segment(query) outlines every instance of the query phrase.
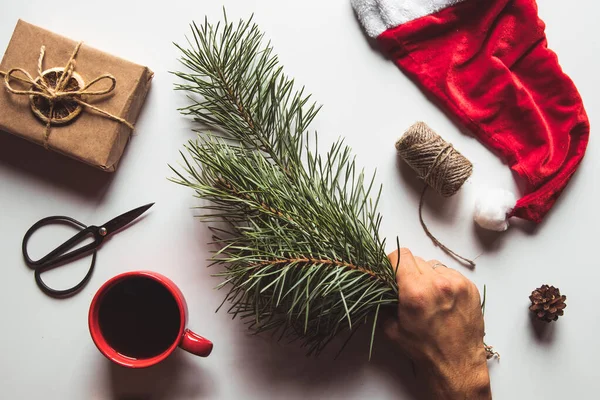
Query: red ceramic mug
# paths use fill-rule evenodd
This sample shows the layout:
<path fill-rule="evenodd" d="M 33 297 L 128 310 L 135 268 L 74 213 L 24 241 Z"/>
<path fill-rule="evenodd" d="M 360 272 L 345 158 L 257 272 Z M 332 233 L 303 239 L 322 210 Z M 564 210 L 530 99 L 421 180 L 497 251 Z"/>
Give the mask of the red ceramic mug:
<path fill-rule="evenodd" d="M 211 353 L 213 346 L 211 342 L 186 328 L 187 318 L 187 306 L 183 295 L 179 289 L 171 280 L 160 274 L 148 271 L 132 271 L 115 276 L 102 285 L 92 300 L 88 319 L 91 336 L 98 349 L 110 360 L 122 366 L 133 368 L 142 368 L 151 366 L 165 359 L 178 347 L 198 356 L 206 357 Z"/>

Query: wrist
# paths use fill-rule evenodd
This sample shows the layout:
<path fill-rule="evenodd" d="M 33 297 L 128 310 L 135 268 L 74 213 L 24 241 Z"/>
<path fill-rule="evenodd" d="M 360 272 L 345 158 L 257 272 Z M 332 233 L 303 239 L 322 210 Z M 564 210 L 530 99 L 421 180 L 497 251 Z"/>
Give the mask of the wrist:
<path fill-rule="evenodd" d="M 483 349 L 467 356 L 460 356 L 454 359 L 446 360 L 437 360 L 424 362 L 420 369 L 427 370 L 423 376 L 425 383 L 431 390 L 433 398 L 441 400 L 453 400 L 458 399 L 462 400 L 466 399 L 471 400 L 487 400 L 491 399 L 491 389 L 486 355 Z"/>

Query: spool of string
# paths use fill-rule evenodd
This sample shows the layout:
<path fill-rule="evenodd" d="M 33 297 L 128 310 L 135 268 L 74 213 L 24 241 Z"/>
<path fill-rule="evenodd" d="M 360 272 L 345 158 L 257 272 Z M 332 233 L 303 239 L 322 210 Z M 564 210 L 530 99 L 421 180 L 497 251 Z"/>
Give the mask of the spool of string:
<path fill-rule="evenodd" d="M 426 192 L 428 187 L 433 188 L 440 196 L 449 197 L 457 193 L 464 183 L 472 175 L 473 166 L 471 162 L 423 122 L 417 122 L 408 129 L 395 145 L 399 156 L 407 163 L 426 184 L 422 192 L 419 205 L 419 216 L 422 227 L 429 238 L 444 251 L 461 262 L 465 263 L 471 267 L 475 266 L 474 261 L 461 256 L 443 244 L 431 233 L 423 219 L 422 211 Z"/>

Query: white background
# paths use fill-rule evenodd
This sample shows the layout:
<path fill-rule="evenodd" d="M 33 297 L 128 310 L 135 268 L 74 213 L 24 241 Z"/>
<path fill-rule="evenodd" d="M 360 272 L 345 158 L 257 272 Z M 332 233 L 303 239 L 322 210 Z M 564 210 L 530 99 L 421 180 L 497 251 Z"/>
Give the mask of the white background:
<path fill-rule="evenodd" d="M 180 68 L 172 41 L 183 43 L 191 20 L 221 19 L 221 1 L 140 1 L 64 2 L 0 0 L 0 51 L 6 47 L 18 17 L 114 54 L 148 66 L 157 73 L 136 130 L 116 174 L 102 173 L 0 131 L 0 399 L 202 399 L 265 398 L 414 399 L 410 365 L 384 337 L 377 338 L 373 362 L 367 363 L 367 337 L 357 337 L 336 361 L 334 349 L 318 358 L 307 358 L 299 347 L 247 334 L 242 323 L 223 312 L 214 313 L 225 293 L 212 290 L 218 281 L 206 267 L 209 237 L 206 228 L 194 218 L 192 191 L 168 182 L 168 163 L 178 163 L 181 146 L 192 137 L 191 124 L 175 110 L 186 103 L 184 96 L 171 90 L 176 79 L 167 72 Z M 584 163 L 544 223 L 534 229 L 522 223 L 501 235 L 479 233 L 471 223 L 471 210 L 476 191 L 488 185 L 517 189 L 509 169 L 474 139 L 465 135 L 393 65 L 367 44 L 347 0 L 264 1 L 223 1 L 232 20 L 252 14 L 273 44 L 288 72 L 325 106 L 313 125 L 325 144 L 342 135 L 368 171 L 378 170 L 378 181 L 384 185 L 381 208 L 384 217 L 382 231 L 393 251 L 396 236 L 417 254 L 445 261 L 488 289 L 487 339 L 502 355 L 501 362 L 490 362 L 494 399 L 592 399 L 598 395 L 598 281 L 598 194 L 599 143 L 593 133 Z M 205 360 L 180 351 L 162 365 L 138 372 L 114 367 L 97 351 L 89 336 L 86 319 L 90 300 L 101 284 L 117 273 L 136 269 L 152 269 L 171 277 L 186 295 L 190 312 L 189 327 L 214 341 L 214 353 Z M 127 210 L 152 201 L 157 203 L 140 222 L 117 234 L 99 251 L 96 271 L 86 289 L 68 300 L 53 300 L 36 289 L 32 271 L 25 266 L 20 250 L 23 233 L 37 220 L 48 215 L 69 215 L 89 224 L 99 224 Z M 475 273 L 454 264 L 426 238 L 418 223 L 417 206 L 420 183 L 397 162 L 393 142 L 415 120 L 425 120 L 475 163 L 475 173 L 458 195 L 445 202 L 432 197 L 425 212 L 433 232 L 454 249 L 467 256 L 480 255 Z M 540 14 L 547 24 L 548 41 L 581 91 L 593 128 L 600 103 L 600 28 L 597 1 L 579 0 L 576 7 L 559 0 L 540 0 Z M 528 294 L 543 283 L 555 284 L 568 296 L 566 316 L 547 330 L 536 329 L 528 315 Z M 48 282 L 65 287 L 83 275 L 89 259 L 47 274 Z M 35 249 L 40 255 L 73 232 L 51 228 L 33 238 Z"/>

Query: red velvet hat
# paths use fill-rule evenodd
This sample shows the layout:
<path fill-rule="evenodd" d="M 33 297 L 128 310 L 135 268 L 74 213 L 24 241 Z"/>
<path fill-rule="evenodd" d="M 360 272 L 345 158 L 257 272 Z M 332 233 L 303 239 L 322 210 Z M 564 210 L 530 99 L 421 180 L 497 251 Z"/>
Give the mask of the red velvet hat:
<path fill-rule="evenodd" d="M 566 186 L 584 156 L 589 136 L 589 122 L 579 94 L 571 79 L 562 71 L 555 53 L 548 49 L 544 23 L 538 18 L 536 0 L 352 0 L 352 5 L 367 34 L 376 39 L 382 50 L 408 75 L 433 96 L 483 143 L 504 159 L 507 163 L 528 185 L 524 196 L 517 200 L 515 196 L 504 190 L 490 193 L 476 205 L 475 220 L 486 229 L 505 230 L 508 226 L 507 218 L 514 216 L 538 223 L 544 218 Z"/>

